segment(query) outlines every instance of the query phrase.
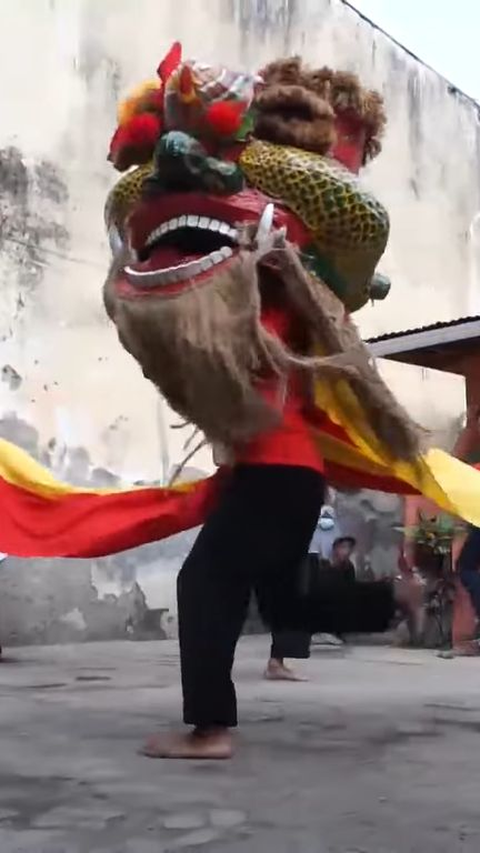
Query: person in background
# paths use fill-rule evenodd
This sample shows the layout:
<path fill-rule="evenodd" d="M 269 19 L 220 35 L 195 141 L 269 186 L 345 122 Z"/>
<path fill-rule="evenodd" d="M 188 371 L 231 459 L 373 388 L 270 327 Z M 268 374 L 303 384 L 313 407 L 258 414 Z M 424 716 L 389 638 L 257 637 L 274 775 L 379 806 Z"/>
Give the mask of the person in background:
<path fill-rule="evenodd" d="M 423 634 L 424 636 L 426 614 L 425 605 L 425 592 L 426 582 L 416 567 L 410 564 L 403 548 L 399 551 L 398 562 L 398 572 L 396 576 L 397 585 L 409 585 L 410 599 L 415 598 L 415 607 L 399 608 L 398 613 L 398 622 L 395 633 L 394 641 L 397 646 L 405 644 L 415 646 L 421 645 Z"/>
<path fill-rule="evenodd" d="M 336 538 L 333 544 L 330 562 L 332 566 L 338 571 L 343 573 L 348 580 L 355 581 L 356 576 L 354 564 L 351 559 L 354 550 L 356 546 L 356 541 L 354 537 L 350 536 L 345 536 Z"/>
<path fill-rule="evenodd" d="M 336 519 L 336 513 L 334 508 L 331 504 L 328 493 L 325 505 L 322 508 L 309 548 L 309 552 L 318 556 L 318 560 L 329 560 L 331 556 L 332 548 L 335 541 L 339 534 L 339 531 Z"/>
<path fill-rule="evenodd" d="M 346 580 L 354 583 L 356 579 L 356 573 L 354 564 L 351 559 L 354 550 L 356 546 L 356 541 L 354 537 L 350 536 L 340 536 L 334 540 L 331 553 L 330 561 L 330 566 L 338 572 L 342 573 Z M 336 642 L 344 643 L 344 637 L 340 634 L 336 634 Z"/>
<path fill-rule="evenodd" d="M 457 570 L 461 582 L 469 594 L 474 608 L 477 621 L 476 636 L 479 640 L 480 611 L 480 528 L 470 526 L 468 534 L 457 561 Z M 480 406 L 477 404 L 468 408 L 466 423 L 456 442 L 453 453 L 459 459 L 476 467 L 480 467 Z"/>

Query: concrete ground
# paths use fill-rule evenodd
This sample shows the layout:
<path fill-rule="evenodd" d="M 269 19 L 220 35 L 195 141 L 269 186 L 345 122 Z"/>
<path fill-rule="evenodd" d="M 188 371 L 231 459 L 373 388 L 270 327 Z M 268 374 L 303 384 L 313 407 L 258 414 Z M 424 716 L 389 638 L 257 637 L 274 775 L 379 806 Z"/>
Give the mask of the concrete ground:
<path fill-rule="evenodd" d="M 304 684 L 273 684 L 260 679 L 269 643 L 266 638 L 246 638 L 239 649 L 237 673 L 242 723 L 238 755 L 229 763 L 151 761 L 136 754 L 144 735 L 178 721 L 180 704 L 176 643 L 120 643 L 13 650 L 0 668 L 0 853 L 161 853 L 196 850 L 248 853 L 471 853 L 480 851 L 480 659 L 440 660 L 431 652 L 370 648 L 314 650 L 312 660 L 301 665 L 312 681 Z"/>

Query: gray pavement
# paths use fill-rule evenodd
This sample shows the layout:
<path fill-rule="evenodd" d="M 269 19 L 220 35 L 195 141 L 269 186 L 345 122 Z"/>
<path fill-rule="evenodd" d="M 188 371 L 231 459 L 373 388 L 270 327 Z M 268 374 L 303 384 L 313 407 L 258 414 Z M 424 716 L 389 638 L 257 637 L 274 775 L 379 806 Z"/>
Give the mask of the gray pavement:
<path fill-rule="evenodd" d="M 431 652 L 370 648 L 314 650 L 312 660 L 301 665 L 311 682 L 299 684 L 271 684 L 260 679 L 269 643 L 267 637 L 243 639 L 238 654 L 237 675 L 242 723 L 237 757 L 228 763 L 151 761 L 136 754 L 144 735 L 175 723 L 179 718 L 178 659 L 176 643 L 115 643 L 19 649 L 6 654 L 8 659 L 0 668 L 0 853 L 164 853 L 193 850 L 265 853 L 477 853 L 480 849 L 480 659 L 440 660 Z"/>

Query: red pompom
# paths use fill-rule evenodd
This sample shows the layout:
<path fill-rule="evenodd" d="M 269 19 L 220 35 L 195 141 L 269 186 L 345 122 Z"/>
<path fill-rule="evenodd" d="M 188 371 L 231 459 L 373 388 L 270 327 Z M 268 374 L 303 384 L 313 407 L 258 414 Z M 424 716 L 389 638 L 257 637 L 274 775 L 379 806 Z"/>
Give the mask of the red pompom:
<path fill-rule="evenodd" d="M 211 104 L 207 109 L 205 115 L 205 119 L 209 127 L 210 131 L 217 135 L 229 138 L 234 136 L 240 129 L 242 122 L 245 109 L 245 104 L 239 101 L 218 101 Z"/>
<path fill-rule="evenodd" d="M 125 145 L 125 137 L 126 139 L 125 129 L 120 125 L 116 130 L 112 137 L 110 142 L 108 159 L 114 162 L 116 157 L 119 152 Z"/>
<path fill-rule="evenodd" d="M 111 139 L 108 158 L 114 165 L 117 170 L 124 171 L 134 165 L 139 165 L 148 161 L 152 155 L 156 143 L 161 131 L 161 122 L 159 116 L 152 113 L 143 113 L 135 116 L 125 125 L 118 127 Z"/>
<path fill-rule="evenodd" d="M 134 116 L 123 128 L 126 135 L 126 144 L 133 148 L 138 148 L 142 149 L 149 148 L 153 149 L 160 134 L 161 128 L 160 118 L 153 113 L 146 112 Z"/>

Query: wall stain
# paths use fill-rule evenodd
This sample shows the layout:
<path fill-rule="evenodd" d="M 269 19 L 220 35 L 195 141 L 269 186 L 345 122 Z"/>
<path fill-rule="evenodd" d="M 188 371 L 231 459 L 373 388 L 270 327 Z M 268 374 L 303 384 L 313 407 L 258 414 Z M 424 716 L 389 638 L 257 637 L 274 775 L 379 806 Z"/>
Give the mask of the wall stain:
<path fill-rule="evenodd" d="M 244 46 L 252 39 L 263 41 L 270 36 L 279 32 L 283 34 L 284 50 L 288 54 L 294 25 L 298 18 L 298 0 L 228 0 L 225 4 L 226 18 L 234 22 L 241 34 L 242 42 Z"/>
<path fill-rule="evenodd" d="M 99 3 L 88 2 L 83 4 L 81 25 L 79 55 L 76 64 L 76 71 L 85 82 L 89 90 L 89 98 L 91 103 L 92 96 L 115 115 L 118 102 L 121 96 L 124 84 L 121 63 L 106 52 L 105 23 L 105 17 Z"/>
<path fill-rule="evenodd" d="M 34 172 L 36 189 L 42 197 L 49 199 L 54 203 L 58 205 L 64 205 L 68 200 L 68 190 L 63 180 L 60 176 L 57 168 L 51 161 L 43 160 L 34 166 Z"/>
<path fill-rule="evenodd" d="M 21 386 L 22 382 L 22 378 L 18 372 L 11 365 L 7 364 L 2 367 L 1 374 L 1 381 L 7 384 L 10 390 L 17 390 Z"/>
<path fill-rule="evenodd" d="M 147 640 L 164 638 L 171 632 L 169 608 L 149 606 L 145 589 L 137 582 L 139 577 L 152 578 L 167 565 L 170 570 L 173 562 L 179 568 L 198 531 L 189 531 L 164 541 L 147 545 L 122 553 L 93 560 L 53 559 L 22 559 L 9 556 L 0 566 L 0 643 L 11 645 L 74 642 L 117 639 Z M 36 428 L 11 410 L 0 417 L 0 437 L 20 446 L 34 458 L 53 471 L 58 478 L 85 487 L 119 486 L 119 479 L 113 472 L 93 465 L 88 451 L 82 447 L 66 447 L 53 436 L 43 443 Z M 108 587 L 109 581 L 115 593 L 101 594 L 101 584 L 95 585 L 95 577 L 101 575 Z M 71 619 L 73 609 L 81 615 L 81 619 Z"/>
<path fill-rule="evenodd" d="M 18 445 L 37 460 L 39 460 L 39 436 L 38 431 L 35 427 L 23 420 L 17 417 L 16 412 L 4 412 L 0 419 L 0 438 Z"/>
<path fill-rule="evenodd" d="M 55 163 L 44 160 L 29 167 L 25 163 L 21 151 L 14 146 L 0 149 L 0 200 L 1 212 L 0 249 L 14 266 L 18 287 L 15 318 L 20 314 L 28 298 L 36 289 L 42 280 L 47 261 L 44 251 L 51 247 L 64 251 L 69 247 L 69 234 L 63 222 L 64 207 L 68 199 L 68 190 L 61 171 Z"/>

